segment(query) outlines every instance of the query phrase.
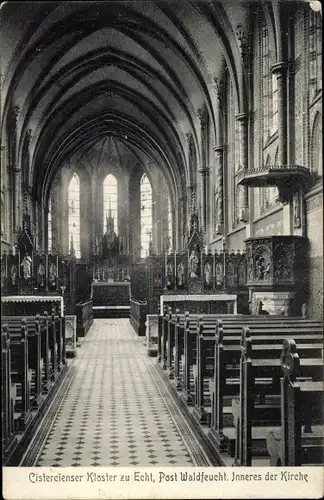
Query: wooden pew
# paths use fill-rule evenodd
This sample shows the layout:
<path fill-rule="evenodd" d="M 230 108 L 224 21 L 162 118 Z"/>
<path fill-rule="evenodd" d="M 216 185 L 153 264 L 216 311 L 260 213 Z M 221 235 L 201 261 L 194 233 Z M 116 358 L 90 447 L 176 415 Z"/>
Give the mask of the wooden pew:
<path fill-rule="evenodd" d="M 296 350 L 296 344 L 294 340 L 286 340 L 284 344 L 285 355 L 281 357 L 281 365 L 283 376 L 281 383 L 281 427 L 280 432 L 270 431 L 267 438 L 267 447 L 270 457 L 271 466 L 295 466 L 324 464 L 324 414 L 323 399 L 324 395 L 323 380 L 302 381 L 298 380 L 302 372 L 304 359 L 300 356 L 300 345 Z"/>
<path fill-rule="evenodd" d="M 32 373 L 29 367 L 28 344 L 28 337 L 26 320 L 23 319 L 20 326 L 20 331 L 17 332 L 14 327 L 11 332 L 10 325 L 7 327 L 10 340 L 10 365 L 11 381 L 16 387 L 16 395 L 14 409 L 15 428 L 20 429 L 24 429 L 29 423 L 31 419 L 31 406 L 30 402 L 31 398 L 30 393 L 30 389 Z"/>
<path fill-rule="evenodd" d="M 231 430 L 233 426 L 233 418 L 231 408 L 231 402 L 233 397 L 239 393 L 239 371 L 241 352 L 240 346 L 242 334 L 234 335 L 228 329 L 224 331 L 223 327 L 218 327 L 215 346 L 215 365 L 214 378 L 210 383 L 210 390 L 212 402 L 212 407 L 211 428 L 209 434 L 210 439 L 217 448 L 222 452 L 228 447 L 233 454 L 233 434 Z M 250 323 L 250 329 L 252 333 L 253 340 L 264 345 L 269 345 L 267 352 L 267 356 L 271 356 L 271 345 L 280 353 L 282 344 L 287 334 L 287 329 L 283 328 L 283 333 L 278 333 L 278 324 L 270 322 L 264 329 L 264 325 Z M 304 333 L 303 328 L 296 327 L 295 334 L 300 340 L 301 344 L 306 344 L 315 342 L 322 343 L 322 333 L 315 333 L 319 331 L 317 322 L 314 334 L 308 332 Z M 323 332 L 323 325 L 321 329 Z"/>
<path fill-rule="evenodd" d="M 235 465 L 244 466 L 252 466 L 252 456 L 264 456 L 266 452 L 266 439 L 270 429 L 279 427 L 281 422 L 280 388 L 281 364 L 278 354 L 277 345 L 261 344 L 252 341 L 250 328 L 243 328 L 241 347 L 240 374 L 240 388 L 239 399 L 233 399 L 232 408 L 236 430 L 235 459 Z M 317 381 L 322 379 L 321 345 L 307 343 L 303 348 L 303 358 L 300 363 L 299 375 L 305 379 Z M 283 364 L 287 358 L 292 341 L 285 340 L 281 357 Z"/>
<path fill-rule="evenodd" d="M 26 322 L 28 345 L 28 369 L 32 371 L 32 377 L 30 390 L 31 402 L 31 408 L 36 409 L 38 408 L 42 391 L 42 386 L 41 388 L 43 366 L 41 355 L 41 339 L 39 315 L 35 317 L 26 317 L 18 316 L 4 317 L 3 320 L 8 326 L 10 336 L 14 336 L 19 337 L 21 332 L 21 325 Z"/>
<path fill-rule="evenodd" d="M 1 397 L 2 403 L 2 441 L 3 459 L 5 460 L 11 455 L 13 450 L 17 444 L 18 440 L 15 434 L 14 411 L 14 404 L 16 396 L 16 387 L 12 384 L 11 377 L 11 365 L 10 344 L 10 340 L 8 331 L 8 327 L 6 324 L 2 324 L 1 339 L 1 349 L 2 353 L 1 360 L 1 369 L 2 391 Z"/>
<path fill-rule="evenodd" d="M 53 317 L 49 315 L 47 311 L 45 311 L 44 314 L 46 327 L 48 331 L 49 346 L 50 364 L 50 379 L 53 383 L 56 380 L 58 371 L 57 365 L 58 353 L 58 348 L 56 336 L 56 325 L 53 321 Z"/>
<path fill-rule="evenodd" d="M 161 342 L 161 359 L 162 367 L 165 371 L 167 368 L 167 342 L 168 338 L 169 322 L 172 318 L 172 312 L 171 307 L 166 308 L 165 306 L 162 321 Z"/>
<path fill-rule="evenodd" d="M 166 369 L 168 373 L 170 379 L 174 379 L 174 366 L 173 362 L 174 360 L 173 353 L 174 355 L 175 337 L 175 329 L 177 321 L 180 321 L 180 317 L 179 315 L 180 311 L 177 309 L 175 314 L 172 314 L 172 310 L 173 309 L 169 308 L 169 314 L 167 324 L 167 329 L 166 352 L 165 356 L 166 358 Z"/>
<path fill-rule="evenodd" d="M 189 319 L 189 313 L 190 312 L 186 311 L 184 316 L 179 314 L 177 316 L 177 320 L 175 326 L 175 334 L 174 357 L 174 377 L 176 381 L 176 387 L 179 391 L 182 387 L 182 371 L 183 369 L 181 361 L 184 351 L 184 341 L 185 329 L 187 326 Z"/>
<path fill-rule="evenodd" d="M 198 333 L 199 323 L 203 337 L 214 337 L 217 330 L 217 326 L 223 318 L 227 320 L 234 316 L 231 315 L 205 314 L 203 315 L 190 315 L 186 322 L 184 334 L 184 351 L 181 358 L 181 364 L 183 368 L 182 372 L 181 385 L 184 391 L 184 397 L 187 404 L 192 405 L 193 403 L 193 394 L 195 390 L 194 383 L 194 370 L 196 375 L 198 370 L 193 368 L 197 362 L 197 344 L 196 340 Z M 255 316 L 240 315 L 241 325 L 243 320 L 248 321 L 259 325 L 260 319 L 257 321 Z M 274 326 L 269 319 L 265 319 L 264 324 Z M 285 320 L 285 318 L 280 317 L 280 321 Z M 210 390 L 206 388 L 207 392 L 211 392 Z M 213 344 L 213 340 L 209 341 Z M 199 380 L 196 384 L 200 384 Z"/>
<path fill-rule="evenodd" d="M 209 336 L 204 329 L 204 321 L 201 315 L 198 321 L 198 334 L 196 338 L 196 363 L 193 367 L 194 389 L 195 398 L 194 399 L 194 414 L 201 424 L 205 424 L 210 425 L 211 415 L 211 404 L 209 388 L 209 380 L 213 378 L 214 373 L 215 351 L 215 335 Z"/>
<path fill-rule="evenodd" d="M 57 371 L 60 372 L 66 363 L 65 337 L 65 318 L 61 316 L 56 312 L 55 308 L 52 308 L 52 319 L 53 327 L 55 331 L 54 335 L 56 340 L 57 348 Z"/>

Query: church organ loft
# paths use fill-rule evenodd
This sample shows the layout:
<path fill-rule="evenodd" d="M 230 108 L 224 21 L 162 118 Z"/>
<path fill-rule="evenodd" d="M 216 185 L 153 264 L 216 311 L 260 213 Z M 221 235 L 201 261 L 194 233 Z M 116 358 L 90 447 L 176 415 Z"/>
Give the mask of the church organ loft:
<path fill-rule="evenodd" d="M 180 466 L 323 465 L 323 416 L 317 403 L 322 399 L 323 272 L 322 127 L 322 12 L 320 2 L 223 0 L 118 1 L 95 2 L 3 2 L 1 9 L 1 236 L 2 347 L 3 459 L 6 466 Z M 148 435 L 156 448 L 140 451 L 142 421 L 126 418 L 135 400 L 141 402 Z M 69 417 L 74 433 L 81 426 L 82 447 L 59 438 Z M 97 418 L 98 426 L 108 421 L 113 425 L 98 437 L 98 452 L 90 448 L 92 422 Z M 127 453 L 128 440 L 120 430 L 124 418 L 134 434 L 133 453 Z M 171 443 L 167 454 L 157 429 L 159 417 Z M 98 383 L 93 389 L 81 384 L 86 369 Z M 42 442 L 40 437 L 52 418 L 53 430 Z M 52 400 L 59 405 L 53 415 L 45 412 Z M 300 419 L 286 414 L 300 404 Z M 72 379 L 71 388 L 64 407 L 63 390 Z M 300 402 L 296 384 L 307 394 Z M 29 446 L 34 438 L 39 444 L 35 452 Z M 188 424 L 194 438 L 181 431 Z M 71 402 L 76 393 L 83 395 L 77 404 Z M 112 447 L 112 432 L 117 432 L 116 445 Z M 313 408 L 312 416 L 307 415 L 307 404 Z"/>

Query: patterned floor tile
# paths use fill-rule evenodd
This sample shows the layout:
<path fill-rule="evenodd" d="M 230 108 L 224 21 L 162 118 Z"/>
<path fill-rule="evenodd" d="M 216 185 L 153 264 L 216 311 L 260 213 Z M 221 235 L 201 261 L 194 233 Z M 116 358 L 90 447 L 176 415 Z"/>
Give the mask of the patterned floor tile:
<path fill-rule="evenodd" d="M 193 466 L 197 463 L 191 456 L 185 441 L 185 436 L 179 431 L 169 406 L 168 399 L 159 389 L 152 375 L 154 361 L 148 357 L 144 345 L 143 339 L 136 336 L 129 324 L 128 319 L 96 320 L 82 343 L 82 347 L 73 361 L 76 367 L 76 374 L 57 413 L 52 427 L 37 461 L 37 466 Z"/>

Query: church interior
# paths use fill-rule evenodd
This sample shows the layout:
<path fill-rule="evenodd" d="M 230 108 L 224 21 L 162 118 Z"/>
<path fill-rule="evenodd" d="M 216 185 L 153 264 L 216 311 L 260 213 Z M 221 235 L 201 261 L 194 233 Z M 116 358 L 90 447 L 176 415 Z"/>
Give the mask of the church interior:
<path fill-rule="evenodd" d="M 323 343 L 322 12 L 320 2 L 273 0 L 122 0 L 87 2 L 3 2 L 1 6 L 1 319 L 2 464 L 17 467 L 291 466 L 324 465 Z"/>

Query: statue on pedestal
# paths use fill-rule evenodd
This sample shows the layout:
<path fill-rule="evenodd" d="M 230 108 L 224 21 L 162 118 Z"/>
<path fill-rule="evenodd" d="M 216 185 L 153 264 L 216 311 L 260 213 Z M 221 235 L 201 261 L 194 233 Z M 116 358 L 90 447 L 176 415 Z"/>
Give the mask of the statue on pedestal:
<path fill-rule="evenodd" d="M 120 244 L 119 239 L 117 235 L 114 230 L 114 219 L 111 213 L 111 207 L 109 209 L 108 215 L 106 219 L 106 231 L 102 239 L 102 256 L 104 260 L 108 260 L 108 264 L 113 264 L 117 262 L 119 257 L 120 248 Z"/>
<path fill-rule="evenodd" d="M 26 253 L 21 263 L 21 265 L 23 272 L 23 278 L 26 280 L 31 278 L 31 272 L 32 258 Z"/>
<path fill-rule="evenodd" d="M 189 264 L 190 276 L 191 278 L 195 277 L 194 278 L 198 277 L 198 270 L 199 262 L 199 258 L 197 254 L 196 250 L 192 250 L 192 251 L 189 258 Z"/>

